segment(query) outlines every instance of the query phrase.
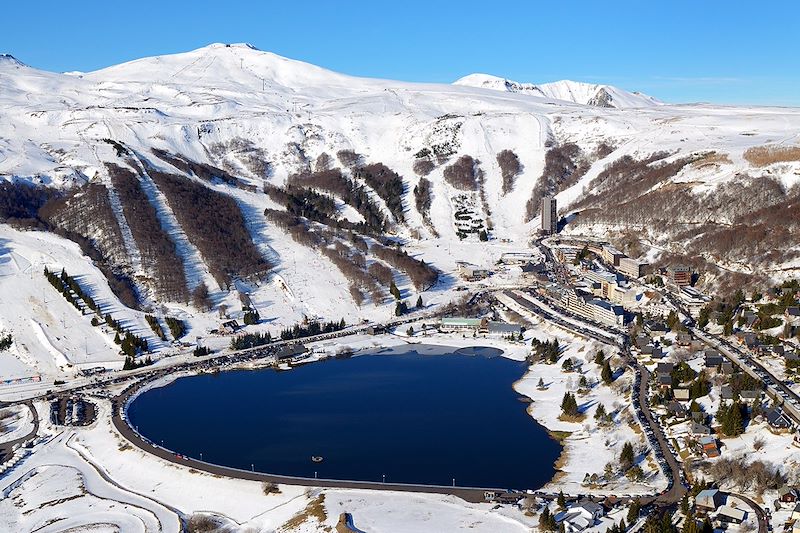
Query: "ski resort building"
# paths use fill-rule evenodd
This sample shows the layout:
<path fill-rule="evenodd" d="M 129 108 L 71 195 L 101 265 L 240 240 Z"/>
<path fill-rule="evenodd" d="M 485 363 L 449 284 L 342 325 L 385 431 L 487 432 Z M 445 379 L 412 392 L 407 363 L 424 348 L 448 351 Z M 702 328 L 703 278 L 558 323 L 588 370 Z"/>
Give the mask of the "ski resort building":
<path fill-rule="evenodd" d="M 440 329 L 444 332 L 477 332 L 486 327 L 486 319 L 455 317 L 447 317 L 440 320 Z"/>
<path fill-rule="evenodd" d="M 618 271 L 627 276 L 633 278 L 639 278 L 645 275 L 648 263 L 627 257 L 624 257 L 619 260 Z"/>
<path fill-rule="evenodd" d="M 541 220 L 542 224 L 541 228 L 544 233 L 553 235 L 557 233 L 557 225 L 558 221 L 557 208 L 557 203 L 555 197 L 549 196 L 543 196 L 541 203 Z"/>
<path fill-rule="evenodd" d="M 565 292 L 562 298 L 562 304 L 570 311 L 589 319 L 606 325 L 615 326 L 624 326 L 624 309 L 618 305 L 614 305 L 607 301 L 595 298 L 590 294 L 580 290 L 574 289 Z"/>

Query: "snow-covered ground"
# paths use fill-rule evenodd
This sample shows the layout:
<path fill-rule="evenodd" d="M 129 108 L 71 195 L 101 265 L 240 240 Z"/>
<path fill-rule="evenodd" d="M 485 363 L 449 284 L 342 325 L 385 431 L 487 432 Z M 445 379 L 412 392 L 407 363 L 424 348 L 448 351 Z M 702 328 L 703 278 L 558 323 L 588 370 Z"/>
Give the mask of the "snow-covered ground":
<path fill-rule="evenodd" d="M 33 415 L 27 405 L 21 404 L 0 408 L 0 444 L 10 442 L 28 435 L 34 429 L 34 422 Z"/>

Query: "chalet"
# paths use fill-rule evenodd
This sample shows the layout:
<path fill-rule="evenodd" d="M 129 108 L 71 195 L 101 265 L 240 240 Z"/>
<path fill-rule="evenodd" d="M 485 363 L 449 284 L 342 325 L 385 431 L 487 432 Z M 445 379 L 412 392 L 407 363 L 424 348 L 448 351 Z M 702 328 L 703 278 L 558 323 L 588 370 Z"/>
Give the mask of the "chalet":
<path fill-rule="evenodd" d="M 760 390 L 741 390 L 739 394 L 741 399 L 750 401 L 755 400 L 760 398 L 762 394 Z"/>
<path fill-rule="evenodd" d="M 674 368 L 674 363 L 668 362 L 659 362 L 656 368 L 656 373 L 660 375 L 670 375 Z"/>
<path fill-rule="evenodd" d="M 676 342 L 678 346 L 682 346 L 686 347 L 691 345 L 692 337 L 687 333 L 683 332 L 679 332 L 677 335 Z"/>
<path fill-rule="evenodd" d="M 749 332 L 742 333 L 738 333 L 737 336 L 739 343 L 751 349 L 755 349 L 760 343 L 760 342 L 756 334 Z"/>
<path fill-rule="evenodd" d="M 366 329 L 366 333 L 369 335 L 378 335 L 382 334 L 386 332 L 386 328 L 384 326 L 380 325 L 371 325 Z"/>
<path fill-rule="evenodd" d="M 669 375 L 665 375 L 661 374 L 656 377 L 656 382 L 659 387 L 663 389 L 664 388 L 668 389 L 672 387 L 672 377 Z"/>
<path fill-rule="evenodd" d="M 729 505 L 722 505 L 719 509 L 716 517 L 719 521 L 727 523 L 741 524 L 745 520 L 746 512 L 740 509 L 728 506 Z"/>
<path fill-rule="evenodd" d="M 656 359 L 662 359 L 665 355 L 663 350 L 661 346 L 659 345 L 655 345 L 657 346 L 654 346 L 651 354 L 651 358 Z"/>
<path fill-rule="evenodd" d="M 689 389 L 683 388 L 676 388 L 673 392 L 674 398 L 679 401 L 690 401 L 690 393 Z"/>
<path fill-rule="evenodd" d="M 278 361 L 290 359 L 303 354 L 307 351 L 306 347 L 300 343 L 294 343 L 282 347 L 276 352 L 275 356 Z"/>
<path fill-rule="evenodd" d="M 720 397 L 724 400 L 731 400 L 734 398 L 734 394 L 733 389 L 730 385 L 723 385 L 721 388 Z"/>
<path fill-rule="evenodd" d="M 709 427 L 701 423 L 694 421 L 690 423 L 689 432 L 694 435 L 711 435 L 712 431 Z"/>
<path fill-rule="evenodd" d="M 236 320 L 228 320 L 230 321 L 223 322 L 219 329 L 220 334 L 231 334 L 235 333 L 241 329 L 241 327 Z"/>
<path fill-rule="evenodd" d="M 734 369 L 733 363 L 729 361 L 724 361 L 720 366 L 719 368 L 721 373 L 727 375 L 729 375 L 733 373 Z"/>
<path fill-rule="evenodd" d="M 692 411 L 691 414 L 691 420 L 697 423 L 704 424 L 705 422 L 706 416 L 704 412 L 700 411 Z"/>
<path fill-rule="evenodd" d="M 707 489 L 699 492 L 695 499 L 695 506 L 698 511 L 703 512 L 708 512 L 717 510 L 720 506 L 724 504 L 725 499 L 725 495 L 717 489 Z"/>
<path fill-rule="evenodd" d="M 459 262 L 458 265 L 458 270 L 460 275 L 464 280 L 473 281 L 484 279 L 490 275 L 490 271 L 487 269 L 478 267 L 469 263 Z"/>
<path fill-rule="evenodd" d="M 650 355 L 652 356 L 653 351 L 655 347 L 653 344 L 648 344 L 646 345 L 641 347 L 640 350 L 642 354 L 646 355 Z"/>
<path fill-rule="evenodd" d="M 556 520 L 559 524 L 564 526 L 564 531 L 569 532 L 579 532 L 591 530 L 597 521 L 603 517 L 604 513 L 603 507 L 599 504 L 589 501 L 570 505 L 565 511 L 556 516 Z"/>
<path fill-rule="evenodd" d="M 744 324 L 748 327 L 752 327 L 754 324 L 758 319 L 758 315 L 755 313 L 751 311 L 746 311 L 743 315 L 744 320 Z"/>
<path fill-rule="evenodd" d="M 800 492 L 797 488 L 789 487 L 784 485 L 778 489 L 778 498 L 780 502 L 785 503 L 796 503 L 800 497 Z"/>
<path fill-rule="evenodd" d="M 652 333 L 661 334 L 665 333 L 669 330 L 667 326 L 664 322 L 653 320 L 646 320 L 644 323 L 645 328 Z"/>
<path fill-rule="evenodd" d="M 706 350 L 704 354 L 705 360 L 705 368 L 716 368 L 720 366 L 725 360 L 723 356 L 716 350 Z"/>
<path fill-rule="evenodd" d="M 758 352 L 762 355 L 773 355 L 782 356 L 786 350 L 783 348 L 783 344 L 763 344 L 758 347 Z"/>
<path fill-rule="evenodd" d="M 768 424 L 775 429 L 788 429 L 792 426 L 791 422 L 779 406 L 767 408 L 764 412 L 764 416 Z"/>
<path fill-rule="evenodd" d="M 685 419 L 688 414 L 687 409 L 681 404 L 675 401 L 669 403 L 667 407 L 667 411 L 673 416 L 678 419 Z"/>
<path fill-rule="evenodd" d="M 649 336 L 644 334 L 640 334 L 635 338 L 634 342 L 637 348 L 643 349 L 649 345 L 651 345 L 651 340 Z"/>
<path fill-rule="evenodd" d="M 786 351 L 783 356 L 784 357 L 784 361 L 787 362 L 800 361 L 800 356 L 797 352 L 791 351 Z"/>
<path fill-rule="evenodd" d="M 698 438 L 697 444 L 699 451 L 705 455 L 710 458 L 718 457 L 720 455 L 716 440 L 714 437 L 709 435 Z"/>

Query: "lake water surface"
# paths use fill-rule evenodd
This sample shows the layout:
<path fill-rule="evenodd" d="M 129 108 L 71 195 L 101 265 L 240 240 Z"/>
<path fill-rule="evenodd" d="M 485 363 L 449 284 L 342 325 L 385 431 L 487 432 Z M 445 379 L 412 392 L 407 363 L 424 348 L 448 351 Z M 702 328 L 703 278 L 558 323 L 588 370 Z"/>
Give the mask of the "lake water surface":
<path fill-rule="evenodd" d="M 223 372 L 182 378 L 166 386 L 146 391 L 130 404 L 128 415 L 132 425 L 154 442 L 184 455 L 221 465 L 282 475 L 373 481 L 409 483 L 451 485 L 454 477 L 458 486 L 517 488 L 538 488 L 553 478 L 553 464 L 562 449 L 529 414 L 511 385 L 525 373 L 525 364 L 497 356 L 498 350 L 490 348 L 451 349 L 419 346 L 384 350 L 379 354 L 321 361 L 281 373 L 271 369 Z M 323 456 L 321 463 L 312 462 L 311 456 Z"/>

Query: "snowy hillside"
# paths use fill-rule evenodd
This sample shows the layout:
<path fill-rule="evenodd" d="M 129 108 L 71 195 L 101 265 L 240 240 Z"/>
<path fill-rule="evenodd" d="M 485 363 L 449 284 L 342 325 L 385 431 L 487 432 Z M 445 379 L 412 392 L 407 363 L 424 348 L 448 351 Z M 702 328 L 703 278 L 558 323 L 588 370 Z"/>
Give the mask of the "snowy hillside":
<path fill-rule="evenodd" d="M 542 97 L 585 105 L 610 108 L 626 109 L 657 106 L 663 104 L 658 99 L 636 92 L 630 92 L 608 85 L 592 84 L 567 80 L 540 84 L 522 83 L 490 75 L 476 73 L 461 78 L 453 83 L 455 85 L 481 88 Z"/>
<path fill-rule="evenodd" d="M 24 345 L 15 348 L 29 370 L 47 365 L 26 355 L 41 343 L 48 351 L 68 354 L 55 365 L 64 367 L 77 350 L 89 355 L 85 363 L 108 362 L 109 331 L 91 327 L 84 315 L 46 318 L 50 301 L 62 297 L 45 283 L 41 268 L 66 269 L 83 280 L 100 305 L 158 347 L 165 343 L 148 331 L 143 312 L 186 320 L 190 338 L 209 336 L 224 316 L 242 320 L 246 307 L 257 308 L 263 329 L 274 333 L 305 318 L 360 320 L 390 318 L 396 309 L 388 288 L 392 280 L 409 306 L 421 295 L 426 306 L 446 302 L 458 295 L 457 260 L 492 267 L 503 252 L 525 250 L 539 225 L 539 201 L 542 194 L 557 194 L 561 215 L 579 211 L 563 231 L 606 236 L 634 255 L 645 254 L 664 264 L 676 258 L 693 262 L 704 275 L 702 283 L 719 284 L 727 275 L 789 277 L 800 269 L 798 205 L 800 109 L 674 105 L 607 86 L 568 82 L 528 85 L 475 74 L 452 84 L 418 84 L 351 77 L 242 45 L 215 44 L 191 52 L 142 59 L 89 73 L 56 74 L 38 70 L 5 55 L 0 60 L 0 280 L 21 298 L 17 305 L 0 309 L 0 329 L 11 329 Z M 81 323 L 85 347 L 62 345 L 59 332 L 70 320 Z M 36 322 L 42 334 L 17 332 Z"/>

